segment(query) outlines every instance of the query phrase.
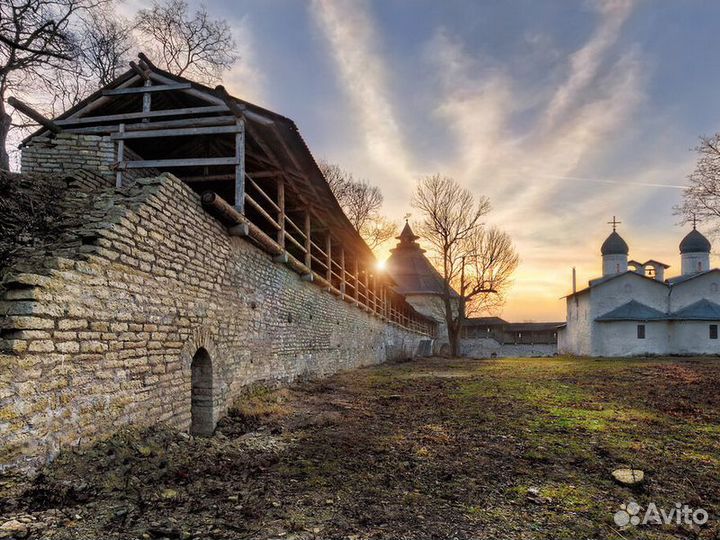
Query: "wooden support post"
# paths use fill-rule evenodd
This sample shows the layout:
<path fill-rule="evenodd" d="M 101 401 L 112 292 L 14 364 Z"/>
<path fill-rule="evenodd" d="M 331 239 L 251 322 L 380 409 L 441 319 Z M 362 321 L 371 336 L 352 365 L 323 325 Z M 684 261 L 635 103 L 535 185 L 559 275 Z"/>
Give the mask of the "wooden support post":
<path fill-rule="evenodd" d="M 235 138 L 235 199 L 234 206 L 239 213 L 244 214 L 245 182 L 245 123 L 244 118 L 240 117 L 235 121 L 238 129 Z"/>
<path fill-rule="evenodd" d="M 329 229 L 326 238 L 326 252 L 327 262 L 326 279 L 332 286 L 332 239 Z"/>
<path fill-rule="evenodd" d="M 305 214 L 304 228 L 305 240 L 305 265 L 311 270 L 312 260 L 311 221 L 311 220 L 309 211 L 306 211 Z"/>
<path fill-rule="evenodd" d="M 364 294 L 364 303 L 365 307 L 369 307 L 368 281 L 368 274 L 367 270 L 363 270 L 363 279 L 362 279 Z"/>
<path fill-rule="evenodd" d="M 151 93 L 147 92 L 143 94 L 143 112 L 151 112 L 151 106 L 152 100 Z M 144 83 L 144 87 L 148 87 L 152 86 L 152 79 L 147 78 Z M 143 118 L 141 122 L 149 122 L 149 118 Z"/>
<path fill-rule="evenodd" d="M 359 300 L 359 285 L 360 281 L 359 274 L 359 267 L 357 257 L 355 257 L 353 263 L 354 288 L 354 298 L 356 305 Z"/>
<path fill-rule="evenodd" d="M 341 296 L 344 300 L 346 289 L 346 277 L 345 258 L 345 254 L 344 247 L 340 247 L 340 268 L 341 266 L 340 272 L 341 276 L 340 287 Z"/>
<path fill-rule="evenodd" d="M 117 143 L 117 148 L 116 163 L 118 164 L 124 160 L 124 151 L 125 141 L 121 139 Z M 121 167 L 116 170 L 116 188 L 121 188 L 123 181 L 123 171 Z M 125 125 L 121 123 L 119 126 L 119 133 L 123 134 Z"/>
<path fill-rule="evenodd" d="M 277 242 L 283 249 L 285 246 L 285 200 L 285 184 L 283 178 L 279 178 L 277 186 L 278 194 L 278 205 L 279 209 L 278 214 L 278 219 L 279 229 L 277 233 Z"/>

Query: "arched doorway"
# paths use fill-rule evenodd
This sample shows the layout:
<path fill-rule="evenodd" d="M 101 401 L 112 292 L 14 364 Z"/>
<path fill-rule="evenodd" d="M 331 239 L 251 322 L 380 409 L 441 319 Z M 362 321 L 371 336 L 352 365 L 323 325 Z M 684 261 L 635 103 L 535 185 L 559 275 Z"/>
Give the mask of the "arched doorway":
<path fill-rule="evenodd" d="M 191 366 L 191 427 L 190 431 L 192 435 L 207 436 L 212 435 L 215 427 L 213 409 L 213 377 L 212 362 L 209 354 L 205 348 L 199 348 L 193 358 Z"/>

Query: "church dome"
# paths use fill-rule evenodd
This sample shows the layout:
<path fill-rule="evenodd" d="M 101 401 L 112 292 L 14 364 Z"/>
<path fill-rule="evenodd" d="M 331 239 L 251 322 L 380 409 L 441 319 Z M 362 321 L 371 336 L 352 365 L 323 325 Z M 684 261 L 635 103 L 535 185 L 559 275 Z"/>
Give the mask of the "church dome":
<path fill-rule="evenodd" d="M 629 248 L 627 244 L 619 234 L 614 230 L 607 238 L 601 247 L 601 253 L 603 256 L 608 255 L 627 255 L 629 252 Z"/>
<path fill-rule="evenodd" d="M 680 254 L 691 253 L 709 253 L 711 250 L 711 245 L 707 238 L 694 228 L 684 237 L 680 244 Z"/>

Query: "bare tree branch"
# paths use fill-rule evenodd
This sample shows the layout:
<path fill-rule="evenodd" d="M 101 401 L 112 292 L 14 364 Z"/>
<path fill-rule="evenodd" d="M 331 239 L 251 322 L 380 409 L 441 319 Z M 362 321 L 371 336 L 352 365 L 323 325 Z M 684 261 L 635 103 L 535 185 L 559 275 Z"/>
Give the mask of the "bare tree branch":
<path fill-rule="evenodd" d="M 720 132 L 710 137 L 705 136 L 700 138 L 700 143 L 695 149 L 698 155 L 698 159 L 695 170 L 689 176 L 690 185 L 684 191 L 682 203 L 675 208 L 675 214 L 682 216 L 684 224 L 696 218 L 705 221 L 711 233 L 720 234 Z"/>

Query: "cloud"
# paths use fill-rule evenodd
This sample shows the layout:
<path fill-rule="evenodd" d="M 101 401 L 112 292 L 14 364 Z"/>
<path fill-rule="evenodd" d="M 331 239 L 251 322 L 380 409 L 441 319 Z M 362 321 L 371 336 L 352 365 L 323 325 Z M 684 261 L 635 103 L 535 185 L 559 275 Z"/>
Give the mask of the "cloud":
<path fill-rule="evenodd" d="M 385 187 L 385 196 L 398 201 L 408 197 L 407 182 L 415 176 L 411 166 L 412 160 L 406 149 L 404 138 L 393 108 L 388 83 L 388 73 L 381 54 L 374 45 L 379 42 L 371 16 L 360 3 L 338 0 L 313 0 L 312 5 L 312 14 L 328 44 L 342 88 L 352 104 L 354 116 L 364 140 L 365 152 L 374 165 L 396 180 Z"/>

